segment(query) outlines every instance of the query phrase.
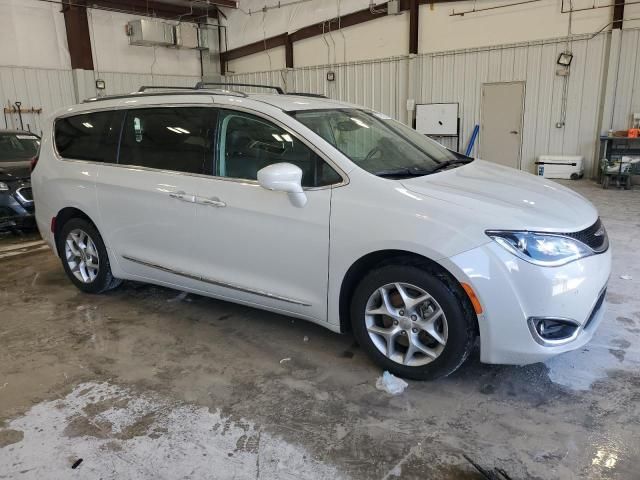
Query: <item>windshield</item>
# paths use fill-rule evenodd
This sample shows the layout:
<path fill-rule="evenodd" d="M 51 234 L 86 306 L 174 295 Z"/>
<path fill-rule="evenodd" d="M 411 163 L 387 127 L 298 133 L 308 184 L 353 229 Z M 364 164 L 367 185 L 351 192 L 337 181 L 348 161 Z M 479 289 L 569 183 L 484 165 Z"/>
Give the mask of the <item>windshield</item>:
<path fill-rule="evenodd" d="M 292 116 L 330 143 L 361 168 L 371 173 L 382 176 L 401 176 L 424 175 L 440 169 L 448 163 L 462 164 L 472 160 L 462 155 L 451 151 L 436 142 L 408 127 L 384 115 L 357 109 L 325 109 L 321 110 L 306 110 L 291 112 Z"/>
<path fill-rule="evenodd" d="M 39 148 L 40 142 L 38 137 L 34 135 L 26 133 L 25 134 L 7 133 L 0 132 L 0 162 L 8 162 L 24 160 L 29 160 L 37 156 Z"/>

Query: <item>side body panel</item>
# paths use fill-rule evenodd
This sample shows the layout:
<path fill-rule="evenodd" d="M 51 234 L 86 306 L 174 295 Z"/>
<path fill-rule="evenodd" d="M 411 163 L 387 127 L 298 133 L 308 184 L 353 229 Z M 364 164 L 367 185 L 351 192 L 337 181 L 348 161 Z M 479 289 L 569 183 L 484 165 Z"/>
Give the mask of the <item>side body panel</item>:
<path fill-rule="evenodd" d="M 69 160 L 61 160 L 56 156 L 52 138 L 52 122 L 47 122 L 43 134 L 39 159 L 38 163 L 32 175 L 32 188 L 36 207 L 35 212 L 37 226 L 43 238 L 50 247 L 56 252 L 54 236 L 51 230 L 52 218 L 56 216 L 62 208 L 71 207 L 79 209 L 95 221 L 98 217 L 98 210 L 95 186 L 98 164 L 93 162 Z"/>

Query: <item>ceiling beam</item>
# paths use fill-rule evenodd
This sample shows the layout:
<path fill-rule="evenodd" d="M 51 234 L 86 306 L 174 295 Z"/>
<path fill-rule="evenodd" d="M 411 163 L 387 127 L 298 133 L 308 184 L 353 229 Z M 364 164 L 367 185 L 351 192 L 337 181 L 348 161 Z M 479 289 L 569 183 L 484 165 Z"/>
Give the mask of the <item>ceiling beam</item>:
<path fill-rule="evenodd" d="M 419 25 L 419 7 L 418 0 L 409 0 L 409 54 L 418 54 Z"/>
<path fill-rule="evenodd" d="M 623 25 L 625 5 L 625 0 L 617 0 L 614 7 L 613 14 L 613 18 L 612 29 L 622 29 Z"/>
<path fill-rule="evenodd" d="M 92 56 L 90 34 L 86 7 L 78 5 L 77 0 L 71 6 L 69 0 L 64 0 L 62 9 L 65 23 L 66 32 L 72 70 L 73 69 L 93 70 L 94 68 Z"/>
<path fill-rule="evenodd" d="M 285 67 L 288 68 L 293 68 L 294 66 L 293 45 L 291 38 L 288 34 L 287 36 L 284 43 L 285 49 Z"/>
<path fill-rule="evenodd" d="M 223 52 L 220 56 L 222 71 L 225 72 L 226 62 L 281 46 L 284 46 L 289 39 L 291 43 L 318 36 L 340 29 L 387 17 L 387 2 L 375 6 L 373 10 L 380 13 L 372 13 L 371 9 L 367 8 L 343 15 L 338 19 L 336 17 L 304 27 L 290 34 L 284 33 Z M 452 3 L 461 0 L 400 0 L 400 11 L 410 10 L 411 4 L 415 2 L 417 7 L 424 4 L 445 3 Z M 415 34 L 417 36 L 418 29 L 417 24 Z M 417 54 L 417 41 L 415 47 Z"/>
<path fill-rule="evenodd" d="M 165 3 L 157 0 L 89 0 L 86 5 L 91 8 L 104 9 L 125 12 L 138 15 L 172 20 L 193 21 L 203 21 L 207 18 L 217 18 L 217 8 L 213 6 L 209 8 L 197 6 L 191 7 Z"/>

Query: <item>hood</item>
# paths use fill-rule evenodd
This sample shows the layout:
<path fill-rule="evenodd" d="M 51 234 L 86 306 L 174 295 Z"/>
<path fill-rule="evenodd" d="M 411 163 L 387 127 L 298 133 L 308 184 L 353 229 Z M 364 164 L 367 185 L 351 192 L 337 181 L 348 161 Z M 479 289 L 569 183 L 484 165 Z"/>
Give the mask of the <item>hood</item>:
<path fill-rule="evenodd" d="M 592 225 L 597 220 L 598 214 L 592 204 L 579 194 L 557 183 L 517 170 L 480 160 L 475 160 L 470 164 L 431 175 L 401 180 L 407 190 L 456 205 L 472 214 L 472 218 L 480 220 L 485 224 L 487 229 L 512 229 L 548 232 L 573 232 L 582 230 Z"/>
<path fill-rule="evenodd" d="M 9 181 L 26 180 L 30 179 L 30 160 L 17 160 L 15 161 L 4 161 L 0 162 L 0 180 L 5 182 Z"/>

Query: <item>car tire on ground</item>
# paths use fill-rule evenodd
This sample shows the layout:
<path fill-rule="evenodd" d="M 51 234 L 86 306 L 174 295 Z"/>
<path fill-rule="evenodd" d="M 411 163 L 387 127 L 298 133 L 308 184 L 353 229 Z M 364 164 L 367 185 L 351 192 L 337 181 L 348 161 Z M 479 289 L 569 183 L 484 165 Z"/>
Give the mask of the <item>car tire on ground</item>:
<path fill-rule="evenodd" d="M 67 275 L 77 288 L 86 293 L 99 294 L 115 288 L 121 284 L 122 280 L 113 277 L 105 245 L 99 233 L 93 224 L 84 218 L 72 218 L 63 225 L 57 239 L 57 248 L 65 271 Z"/>
<path fill-rule="evenodd" d="M 398 264 L 384 266 L 371 271 L 363 278 L 356 288 L 352 297 L 350 314 L 354 335 L 363 349 L 381 368 L 401 377 L 420 380 L 432 380 L 449 375 L 462 365 L 472 350 L 476 335 L 475 314 L 463 299 L 464 292 L 454 280 L 415 266 Z"/>

